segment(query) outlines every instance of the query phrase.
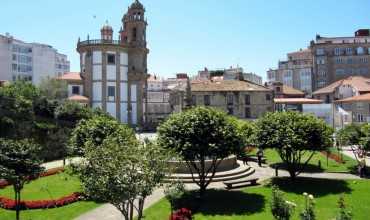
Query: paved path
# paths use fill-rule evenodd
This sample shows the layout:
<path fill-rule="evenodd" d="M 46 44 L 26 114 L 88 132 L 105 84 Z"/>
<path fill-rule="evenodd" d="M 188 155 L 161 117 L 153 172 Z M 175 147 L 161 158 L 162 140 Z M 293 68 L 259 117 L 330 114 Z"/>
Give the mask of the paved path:
<path fill-rule="evenodd" d="M 343 152 L 342 150 L 343 154 L 344 154 L 356 160 L 356 158 L 352 150 L 352 148 L 348 147 L 343 147 Z M 370 157 L 366 157 L 366 165 L 369 166 L 370 166 Z"/>
<path fill-rule="evenodd" d="M 42 164 L 43 168 L 44 166 L 46 170 L 56 168 L 63 167 L 63 160 L 57 160 L 59 161 L 54 161 Z M 72 158 L 66 159 L 66 165 L 70 164 L 71 163 L 75 163 L 79 161 L 80 160 L 81 160 L 80 158 L 76 157 L 77 158 Z"/>

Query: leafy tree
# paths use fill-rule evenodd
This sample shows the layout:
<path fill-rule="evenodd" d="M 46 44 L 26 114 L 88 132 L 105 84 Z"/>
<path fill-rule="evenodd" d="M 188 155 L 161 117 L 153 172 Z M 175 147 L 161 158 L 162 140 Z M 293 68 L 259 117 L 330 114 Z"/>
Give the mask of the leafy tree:
<path fill-rule="evenodd" d="M 1 129 L 0 137 L 11 138 L 24 138 L 28 137 L 32 134 L 34 127 L 35 116 L 34 109 L 34 102 L 38 99 L 40 95 L 40 91 L 35 87 L 31 83 L 23 81 L 17 81 L 0 88 L 0 131 Z"/>
<path fill-rule="evenodd" d="M 332 146 L 332 129 L 321 120 L 311 115 L 294 112 L 277 112 L 275 113 L 268 113 L 257 121 L 256 141 L 261 148 L 270 148 L 274 149 L 278 152 L 292 179 L 294 179 L 303 170 L 314 155 L 316 151 L 322 151 Z M 306 161 L 302 161 L 306 155 L 307 157 Z"/>
<path fill-rule="evenodd" d="M 13 185 L 15 195 L 16 207 L 16 219 L 18 220 L 20 212 L 21 191 L 26 183 L 30 181 L 30 179 L 37 177 L 43 170 L 41 166 L 41 162 L 39 159 L 38 154 L 40 151 L 40 147 L 27 140 L 16 141 L 10 140 L 0 139 L 0 179 L 4 179 Z"/>
<path fill-rule="evenodd" d="M 247 153 L 246 151 L 248 147 L 252 147 L 255 146 L 255 133 L 256 129 L 254 123 L 250 122 L 251 121 L 242 120 L 232 116 L 229 117 L 231 123 L 233 123 L 237 130 L 239 136 L 242 137 L 243 145 L 244 146 L 240 149 L 241 151 L 239 154 L 240 157 L 241 155 L 242 159 Z"/>
<path fill-rule="evenodd" d="M 370 126 L 369 124 L 359 125 L 355 124 L 351 124 L 338 131 L 337 136 L 337 138 L 341 145 L 345 145 L 350 146 L 354 155 L 358 161 L 370 150 Z"/>
<path fill-rule="evenodd" d="M 232 154 L 239 152 L 243 145 L 242 139 L 239 135 L 236 127 L 229 119 L 226 114 L 215 109 L 200 107 L 196 107 L 181 113 L 170 116 L 168 120 L 161 125 L 158 129 L 159 138 L 159 144 L 163 146 L 167 149 L 173 150 L 180 155 L 186 163 L 192 175 L 193 180 L 200 188 L 200 194 L 203 195 L 207 187 L 211 182 L 221 161 Z M 212 160 L 211 167 L 206 167 L 205 160 Z M 197 178 L 193 173 L 196 172 Z"/>
<path fill-rule="evenodd" d="M 85 147 L 85 154 L 84 161 L 78 165 L 77 171 L 81 180 L 85 193 L 94 199 L 111 203 L 121 212 L 125 220 L 133 220 L 133 209 L 138 210 L 138 219 L 142 219 L 142 214 L 145 198 L 159 185 L 165 174 L 166 160 L 164 151 L 160 148 L 150 143 L 140 144 L 136 139 L 133 130 L 124 125 L 119 125 L 111 135 L 103 140 L 101 144 L 89 139 Z M 135 199 L 139 201 L 137 207 L 134 203 Z"/>
<path fill-rule="evenodd" d="M 85 144 L 89 144 L 93 146 L 99 146 L 103 143 L 105 139 L 113 133 L 120 127 L 120 123 L 114 119 L 105 115 L 99 115 L 96 115 L 89 119 L 84 119 L 79 122 L 77 126 L 72 132 L 69 144 L 70 149 L 71 153 L 78 155 L 84 155 L 85 151 Z"/>
<path fill-rule="evenodd" d="M 67 99 L 68 95 L 68 87 L 67 82 L 63 80 L 59 80 L 54 78 L 47 77 L 47 78 L 42 79 L 40 84 L 39 87 L 41 92 L 43 96 L 47 97 L 47 99 L 52 100 L 56 100 L 61 101 Z"/>

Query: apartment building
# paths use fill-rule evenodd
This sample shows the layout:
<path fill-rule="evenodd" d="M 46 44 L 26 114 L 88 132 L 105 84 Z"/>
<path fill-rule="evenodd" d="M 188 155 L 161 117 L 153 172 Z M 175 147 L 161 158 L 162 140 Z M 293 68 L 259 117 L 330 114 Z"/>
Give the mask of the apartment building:
<path fill-rule="evenodd" d="M 339 80 L 352 76 L 359 76 L 370 77 L 370 61 L 369 63 L 370 55 L 370 31 L 366 29 L 361 29 L 355 32 L 354 36 L 346 37 L 324 37 L 317 35 L 315 40 L 311 42 L 310 46 L 313 58 L 313 86 L 314 90 L 323 88 Z"/>
<path fill-rule="evenodd" d="M 30 81 L 35 84 L 39 84 L 43 79 L 48 77 L 52 78 L 60 76 L 70 71 L 70 63 L 66 55 L 60 53 L 51 46 L 45 44 L 35 43 L 29 43 L 19 40 L 8 34 L 4 35 L 0 35 L 0 80 L 14 81 L 20 79 Z"/>
<path fill-rule="evenodd" d="M 267 72 L 267 83 L 277 82 L 281 82 L 285 85 L 305 92 L 307 94 L 311 94 L 313 90 L 312 87 L 312 55 L 310 49 L 301 50 L 287 54 L 287 61 L 279 61 L 277 69 L 269 69 Z"/>

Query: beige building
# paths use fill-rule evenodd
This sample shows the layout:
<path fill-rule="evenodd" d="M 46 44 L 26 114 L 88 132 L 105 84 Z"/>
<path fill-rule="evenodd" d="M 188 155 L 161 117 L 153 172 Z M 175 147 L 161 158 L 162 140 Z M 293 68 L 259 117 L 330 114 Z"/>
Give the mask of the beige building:
<path fill-rule="evenodd" d="M 107 112 L 122 122 L 127 123 L 135 127 L 143 127 L 146 121 L 145 116 L 146 109 L 147 65 L 147 55 L 149 52 L 146 41 L 146 31 L 147 23 L 145 17 L 145 9 L 139 1 L 135 0 L 128 9 L 127 13 L 123 16 L 121 29 L 119 33 L 119 39 L 114 41 L 113 32 L 113 28 L 107 24 L 101 28 L 101 39 L 88 39 L 84 41 L 79 41 L 77 45 L 77 50 L 80 55 L 81 76 L 83 80 L 83 95 L 89 99 L 89 105 L 95 108 L 100 108 Z"/>
<path fill-rule="evenodd" d="M 187 94 L 186 88 L 183 87 L 171 94 L 171 104 L 173 107 L 174 111 L 181 111 L 185 108 L 191 105 L 194 106 L 204 106 L 215 107 L 239 118 L 246 119 L 255 119 L 270 111 L 273 111 L 273 91 L 266 87 L 246 81 L 234 80 L 225 80 L 221 81 L 199 81 L 191 83 L 191 94 Z M 187 91 L 190 92 L 189 87 Z"/>
<path fill-rule="evenodd" d="M 343 79 L 337 81 L 329 85 L 314 92 L 313 95 L 314 98 L 322 100 L 326 103 L 332 103 L 337 100 L 348 98 L 368 93 L 370 93 L 370 78 L 366 78 L 361 76 L 350 76 L 350 77 Z"/>
<path fill-rule="evenodd" d="M 303 91 L 307 94 L 312 94 L 312 57 L 311 50 L 307 49 L 303 50 L 301 50 L 287 54 L 287 61 L 279 61 L 278 69 L 271 69 L 267 71 L 267 79 L 268 83 L 277 82 L 281 82 L 285 85 Z"/>
<path fill-rule="evenodd" d="M 314 90 L 326 87 L 332 83 L 350 76 L 359 76 L 370 77 L 370 71 L 369 73 L 370 63 L 369 61 L 370 57 L 370 35 L 369 30 L 358 30 L 355 34 L 355 36 L 349 37 L 322 37 L 318 34 L 315 41 L 311 41 L 311 48 L 313 59 L 313 86 Z"/>
<path fill-rule="evenodd" d="M 349 120 L 353 123 L 359 124 L 366 123 L 370 123 L 370 92 L 365 94 L 338 100 L 334 103 L 339 106 L 346 111 L 350 118 L 350 119 L 343 118 L 340 120 L 345 121 Z"/>

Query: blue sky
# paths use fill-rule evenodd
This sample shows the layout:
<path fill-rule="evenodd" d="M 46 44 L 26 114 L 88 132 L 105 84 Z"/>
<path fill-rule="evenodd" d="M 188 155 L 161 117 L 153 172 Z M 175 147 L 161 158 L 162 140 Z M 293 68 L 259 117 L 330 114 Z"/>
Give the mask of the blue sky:
<path fill-rule="evenodd" d="M 255 72 L 265 78 L 267 69 L 276 66 L 279 59 L 285 59 L 285 54 L 308 46 L 310 40 L 314 39 L 316 34 L 324 36 L 351 36 L 358 28 L 370 28 L 370 0 L 360 0 L 343 1 L 335 0 L 186 0 L 141 0 L 147 10 L 146 15 L 149 23 L 147 36 L 150 52 L 148 60 L 148 68 L 150 73 L 155 73 L 162 76 L 170 76 L 176 73 L 184 72 L 194 74 L 205 67 L 211 68 L 222 68 L 239 65 L 249 72 Z M 39 42 L 49 44 L 69 56 L 72 71 L 79 71 L 79 58 L 75 49 L 78 37 L 84 40 L 89 33 L 91 38 L 98 38 L 100 34 L 100 27 L 108 20 L 115 30 L 116 38 L 121 22 L 121 18 L 133 0 L 65 0 L 61 1 L 43 0 L 1 0 L 0 17 L 0 34 L 8 32 L 15 37 L 30 42 Z"/>

